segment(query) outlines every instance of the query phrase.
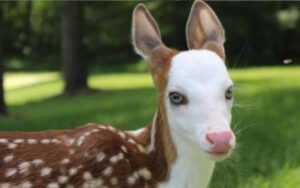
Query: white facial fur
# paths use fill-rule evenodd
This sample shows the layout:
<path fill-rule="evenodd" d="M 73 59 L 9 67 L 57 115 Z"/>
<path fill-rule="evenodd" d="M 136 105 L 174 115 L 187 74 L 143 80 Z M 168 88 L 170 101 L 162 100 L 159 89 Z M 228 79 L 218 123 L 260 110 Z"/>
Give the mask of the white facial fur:
<path fill-rule="evenodd" d="M 169 78 L 165 94 L 166 100 L 166 108 L 169 125 L 173 136 L 180 137 L 190 144 L 195 146 L 202 152 L 206 154 L 211 150 L 211 144 L 206 140 L 206 135 L 208 132 L 219 131 L 230 131 L 231 114 L 232 100 L 226 100 L 225 95 L 226 90 L 233 84 L 228 74 L 224 61 L 214 52 L 206 50 L 191 50 L 182 52 L 173 57 L 169 73 Z M 171 93 L 175 91 L 185 95 L 189 103 L 177 106 L 171 103 L 168 96 L 170 91 Z"/>

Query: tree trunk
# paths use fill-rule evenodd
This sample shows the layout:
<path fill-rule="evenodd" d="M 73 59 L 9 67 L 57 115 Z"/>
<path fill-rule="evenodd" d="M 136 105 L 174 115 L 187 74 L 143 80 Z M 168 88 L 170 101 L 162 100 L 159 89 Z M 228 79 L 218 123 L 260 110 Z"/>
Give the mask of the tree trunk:
<path fill-rule="evenodd" d="M 2 60 L 2 42 L 0 37 L 0 116 L 6 116 L 8 114 L 4 98 L 4 93 L 3 82 L 3 78 L 4 68 Z"/>
<path fill-rule="evenodd" d="M 83 35 L 83 3 L 76 1 L 61 1 L 62 9 L 62 50 L 63 60 L 62 69 L 65 83 L 64 94 L 67 95 L 75 95 L 88 90 L 87 79 L 87 69 L 86 65 L 83 61 L 83 41 L 82 43 Z"/>
<path fill-rule="evenodd" d="M 31 22 L 32 6 L 32 0 L 28 0 L 26 3 L 25 9 L 24 24 L 24 29 L 23 33 L 24 35 L 22 39 L 23 41 L 23 48 L 25 47 L 29 47 L 29 41 L 31 29 Z M 23 52 L 24 54 L 24 51 Z M 25 53 L 26 55 L 26 52 Z"/>

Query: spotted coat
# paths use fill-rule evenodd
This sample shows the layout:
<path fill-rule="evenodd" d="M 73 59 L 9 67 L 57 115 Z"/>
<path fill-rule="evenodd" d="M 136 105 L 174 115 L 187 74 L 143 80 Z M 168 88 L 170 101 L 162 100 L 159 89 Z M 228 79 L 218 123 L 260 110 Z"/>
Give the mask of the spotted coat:
<path fill-rule="evenodd" d="M 60 131 L 30 132 L 17 132 L 12 134 L 5 132 L 0 132 L 0 188 L 6 188 L 10 187 L 21 188 L 56 188 L 60 187 L 71 188 L 75 188 L 79 187 L 86 188 L 115 187 L 156 187 L 151 172 L 148 168 L 148 161 L 145 147 L 133 136 L 109 126 L 92 124 L 72 130 Z"/>

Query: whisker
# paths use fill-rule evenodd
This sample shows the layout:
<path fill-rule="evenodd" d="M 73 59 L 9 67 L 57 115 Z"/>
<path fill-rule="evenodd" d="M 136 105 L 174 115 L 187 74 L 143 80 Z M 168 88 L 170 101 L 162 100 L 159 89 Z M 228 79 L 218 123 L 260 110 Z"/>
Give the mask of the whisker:
<path fill-rule="evenodd" d="M 243 54 L 245 54 L 245 51 L 249 48 L 249 44 L 246 42 L 243 46 L 239 53 L 233 62 L 232 68 L 238 68 L 238 63 L 241 61 L 239 60 L 243 58 Z"/>
<path fill-rule="evenodd" d="M 246 126 L 240 129 L 235 131 L 235 134 L 238 135 L 243 131 L 257 126 L 262 125 L 264 124 L 262 123 L 254 123 L 248 126 Z"/>

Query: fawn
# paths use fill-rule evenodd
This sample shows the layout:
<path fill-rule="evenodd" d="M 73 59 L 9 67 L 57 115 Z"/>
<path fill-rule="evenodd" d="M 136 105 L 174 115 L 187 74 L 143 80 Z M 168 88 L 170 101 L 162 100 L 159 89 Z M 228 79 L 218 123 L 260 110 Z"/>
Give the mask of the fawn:
<path fill-rule="evenodd" d="M 159 95 L 159 104 L 152 123 L 148 126 L 137 131 L 125 132 L 106 125 L 89 124 L 72 130 L 65 130 L 34 132 L 0 132 L 0 188 L 57 188 L 61 187 L 74 188 L 136 187 L 183 188 L 203 188 L 208 186 L 216 161 L 226 158 L 231 152 L 235 145 L 235 137 L 230 128 L 232 101 L 232 87 L 233 83 L 229 77 L 224 61 L 225 55 L 223 44 L 225 40 L 223 28 L 215 13 L 205 2 L 195 1 L 191 10 L 186 29 L 186 36 L 189 50 L 180 52 L 166 47 L 162 42 L 158 26 L 146 7 L 142 4 L 137 5 L 133 11 L 132 24 L 132 35 L 134 48 L 136 52 L 148 61 L 151 74 Z"/>

